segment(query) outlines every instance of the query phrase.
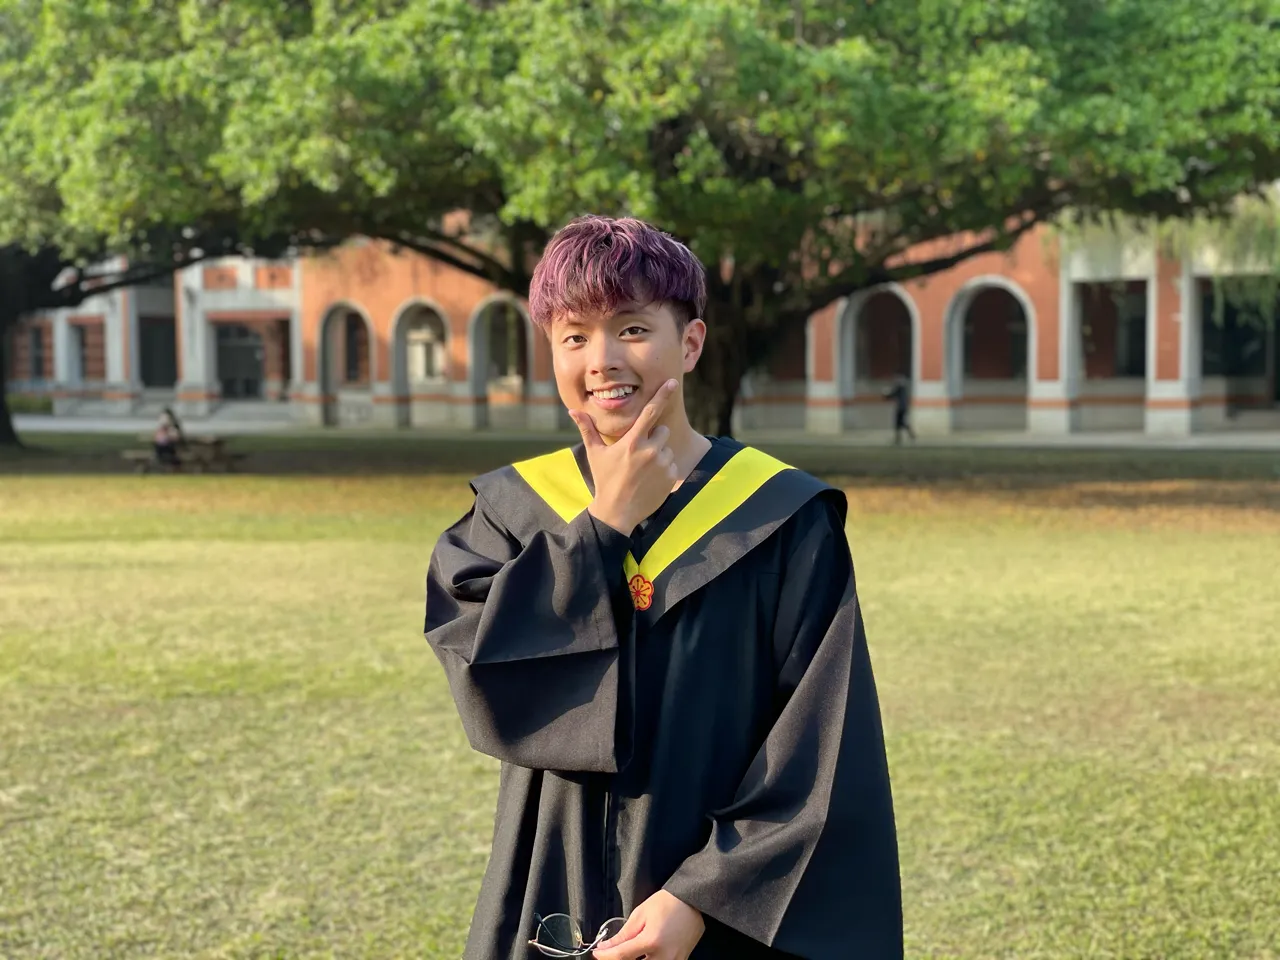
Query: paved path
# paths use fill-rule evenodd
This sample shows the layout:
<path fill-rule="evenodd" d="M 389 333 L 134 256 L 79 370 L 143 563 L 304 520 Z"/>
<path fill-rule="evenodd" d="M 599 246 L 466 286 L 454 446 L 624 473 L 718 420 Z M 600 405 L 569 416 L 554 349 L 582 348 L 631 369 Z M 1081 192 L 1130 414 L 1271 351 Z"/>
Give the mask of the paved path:
<path fill-rule="evenodd" d="M 1029 434 L 1022 432 L 968 432 L 920 437 L 919 446 L 942 447 L 1057 449 L 1159 449 L 1280 451 L 1280 431 L 1239 431 L 1198 433 L 1190 436 L 1160 436 L 1134 432 L 1093 432 L 1062 435 Z M 491 442 L 513 437 L 527 438 L 538 435 L 536 431 L 404 430 L 381 428 L 348 428 L 341 430 L 300 426 L 294 423 L 253 420 L 234 421 L 221 417 L 214 421 L 186 418 L 183 427 L 193 434 L 211 432 L 221 435 L 272 434 L 341 436 L 353 439 L 398 439 L 410 442 L 416 437 L 447 437 L 462 442 L 471 440 Z M 93 418 L 17 415 L 14 419 L 19 433 L 149 433 L 154 429 L 155 419 L 131 417 Z M 891 432 L 870 430 L 838 435 L 810 434 L 793 431 L 750 431 L 742 433 L 741 439 L 778 445 L 817 446 L 880 446 L 891 442 Z M 572 432 L 563 434 L 567 439 L 575 436 Z"/>

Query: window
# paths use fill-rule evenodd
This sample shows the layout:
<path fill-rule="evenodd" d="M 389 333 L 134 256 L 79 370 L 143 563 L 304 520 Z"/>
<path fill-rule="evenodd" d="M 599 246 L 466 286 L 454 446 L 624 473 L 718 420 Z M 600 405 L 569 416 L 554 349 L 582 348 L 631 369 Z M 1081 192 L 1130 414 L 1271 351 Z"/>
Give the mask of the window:
<path fill-rule="evenodd" d="M 1202 375 L 1220 377 L 1266 377 L 1266 321 L 1252 306 L 1235 302 L 1228 297 L 1222 305 L 1222 316 L 1219 322 L 1214 294 L 1211 289 L 1202 297 Z"/>
<path fill-rule="evenodd" d="M 1115 375 L 1119 377 L 1144 377 L 1146 369 L 1146 329 L 1147 325 L 1146 292 L 1142 291 L 1128 291 L 1120 303 L 1115 346 Z"/>
<path fill-rule="evenodd" d="M 444 378 L 446 369 L 445 340 L 442 320 L 433 314 L 426 314 L 413 320 L 406 336 L 409 381 L 426 381 Z"/>
<path fill-rule="evenodd" d="M 363 319 L 358 313 L 348 313 L 345 318 L 344 339 L 344 380 L 348 383 L 362 383 L 367 379 L 368 363 L 368 339 L 367 330 Z"/>
<path fill-rule="evenodd" d="M 43 328 L 38 326 L 29 329 L 29 368 L 28 373 L 31 380 L 39 381 L 45 379 L 45 373 L 46 355 L 44 333 Z"/>

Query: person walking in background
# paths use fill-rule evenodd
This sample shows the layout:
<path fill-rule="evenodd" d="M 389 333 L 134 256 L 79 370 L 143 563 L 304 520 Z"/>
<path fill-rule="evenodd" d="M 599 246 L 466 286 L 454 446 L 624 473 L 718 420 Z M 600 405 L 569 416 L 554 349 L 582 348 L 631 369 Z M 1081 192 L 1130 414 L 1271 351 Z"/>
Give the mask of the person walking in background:
<path fill-rule="evenodd" d="M 893 385 L 883 393 L 883 397 L 894 401 L 894 445 L 900 445 L 902 433 L 904 430 L 913 442 L 917 439 L 909 422 L 910 404 L 910 387 L 907 378 L 903 375 L 898 375 L 895 379 Z"/>

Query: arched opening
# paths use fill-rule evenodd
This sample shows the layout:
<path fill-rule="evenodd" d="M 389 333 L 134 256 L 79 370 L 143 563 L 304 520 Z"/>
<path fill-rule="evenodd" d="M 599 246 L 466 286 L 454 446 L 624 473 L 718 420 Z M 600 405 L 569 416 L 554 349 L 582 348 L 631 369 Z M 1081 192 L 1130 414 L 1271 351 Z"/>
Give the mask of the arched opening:
<path fill-rule="evenodd" d="M 887 291 L 880 291 L 871 296 L 864 304 L 855 319 L 855 375 L 858 392 L 875 392 L 899 376 L 912 377 L 912 321 L 906 305 L 898 295 Z"/>
<path fill-rule="evenodd" d="M 331 308 L 322 322 L 319 365 L 323 424 L 333 426 L 346 422 L 362 422 L 372 418 L 372 339 L 368 321 L 361 313 L 347 306 Z"/>
<path fill-rule="evenodd" d="M 901 296 L 889 290 L 881 290 L 869 296 L 853 317 L 853 393 L 855 400 L 865 402 L 871 409 L 884 405 L 885 392 L 890 389 L 898 378 L 905 378 L 909 389 L 913 370 L 913 329 L 911 313 Z M 891 423 L 892 411 L 885 413 Z"/>
<path fill-rule="evenodd" d="M 448 421 L 448 331 L 443 317 L 434 309 L 423 304 L 417 304 L 405 310 L 396 324 L 394 386 L 397 403 L 397 423 L 402 426 L 440 424 Z"/>
<path fill-rule="evenodd" d="M 527 425 L 526 402 L 531 379 L 530 358 L 531 354 L 525 316 L 514 302 L 504 299 L 492 301 L 483 308 L 472 324 L 471 337 L 471 381 L 474 398 L 484 406 L 484 415 L 476 417 L 478 423 L 501 429 L 522 429 Z"/>
<path fill-rule="evenodd" d="M 953 353 L 950 382 L 956 429 L 1002 430 L 1026 430 L 1028 423 L 1027 405 L 1032 321 L 1023 299 L 1005 287 L 987 284 L 965 292 L 953 308 L 950 344 Z"/>
<path fill-rule="evenodd" d="M 265 346 L 261 333 L 243 324 L 233 323 L 215 324 L 217 373 L 222 399 L 227 400 L 261 399 L 264 394 L 265 366 Z"/>

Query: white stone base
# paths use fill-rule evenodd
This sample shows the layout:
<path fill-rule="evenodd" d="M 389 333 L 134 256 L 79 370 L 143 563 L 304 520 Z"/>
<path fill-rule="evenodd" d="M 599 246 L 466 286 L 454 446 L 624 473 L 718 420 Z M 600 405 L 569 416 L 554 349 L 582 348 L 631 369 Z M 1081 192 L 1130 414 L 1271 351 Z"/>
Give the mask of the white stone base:
<path fill-rule="evenodd" d="M 290 399 L 288 404 L 290 417 L 292 421 L 301 425 L 314 426 L 322 426 L 324 422 L 324 410 L 320 398 L 318 383 L 297 381 L 289 384 L 287 389 Z"/>
<path fill-rule="evenodd" d="M 1105 432 L 1112 431 L 1139 432 L 1144 429 L 1144 405 L 1137 403 L 1113 404 L 1097 403 L 1081 404 L 1079 411 L 1080 431 L 1085 432 Z"/>
<path fill-rule="evenodd" d="M 489 423 L 488 401 L 484 398 L 458 397 L 453 404 L 452 418 L 454 425 L 461 428 L 474 430 L 486 428 Z"/>
<path fill-rule="evenodd" d="M 553 403 L 531 403 L 527 405 L 527 424 L 530 430 L 552 432 L 574 426 L 563 406 L 558 399 Z"/>
<path fill-rule="evenodd" d="M 910 412 L 910 422 L 917 435 L 933 436 L 950 435 L 953 431 L 952 409 L 948 406 L 930 406 L 915 406 Z"/>
<path fill-rule="evenodd" d="M 377 424 L 377 411 L 372 392 L 368 390 L 359 390 L 343 389 L 338 392 L 336 399 L 336 425 L 342 427 L 366 426 Z M 394 419 L 390 405 L 384 405 L 388 414 L 388 420 Z"/>
<path fill-rule="evenodd" d="M 406 406 L 407 420 L 406 427 L 441 427 L 451 425 L 453 413 L 452 404 L 444 400 L 430 400 L 428 401 L 413 401 Z"/>
<path fill-rule="evenodd" d="M 107 416 L 128 416 L 135 412 L 141 397 L 141 391 L 135 384 L 107 384 L 104 388 L 104 393 L 112 394 L 113 396 L 103 398 L 100 402 L 100 411 Z"/>
<path fill-rule="evenodd" d="M 174 403 L 175 411 L 181 417 L 203 418 L 209 416 L 217 406 L 219 389 L 217 385 L 195 382 L 185 381 L 178 383 L 175 389 L 175 397 L 182 398 L 185 393 L 189 397 L 185 399 L 175 399 Z"/>
<path fill-rule="evenodd" d="M 1027 412 L 1027 431 L 1034 434 L 1060 435 L 1078 432 L 1080 428 L 1080 412 L 1077 406 L 1073 405 L 1068 407 L 1030 407 Z"/>
<path fill-rule="evenodd" d="M 997 402 L 965 403 L 962 399 L 952 409 L 952 417 L 953 429 L 957 431 L 1027 431 L 1029 427 L 1028 409 L 1026 402 Z"/>
<path fill-rule="evenodd" d="M 806 404 L 801 403 L 760 402 L 744 404 L 740 401 L 734 408 L 734 428 L 741 430 L 803 430 L 807 422 Z"/>
<path fill-rule="evenodd" d="M 804 411 L 804 428 L 807 432 L 821 434 L 838 434 L 844 432 L 845 426 L 843 408 L 838 406 L 806 404 Z"/>
<path fill-rule="evenodd" d="M 1149 406 L 1145 408 L 1144 432 L 1152 435 L 1175 436 L 1185 436 L 1194 433 L 1195 408 L 1165 408 Z"/>

